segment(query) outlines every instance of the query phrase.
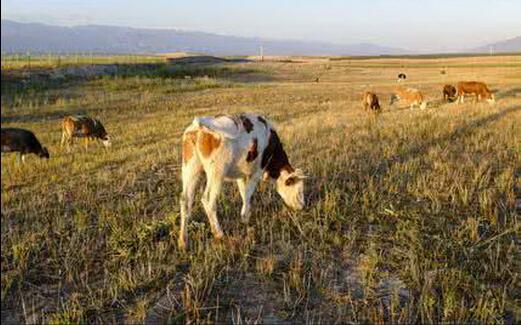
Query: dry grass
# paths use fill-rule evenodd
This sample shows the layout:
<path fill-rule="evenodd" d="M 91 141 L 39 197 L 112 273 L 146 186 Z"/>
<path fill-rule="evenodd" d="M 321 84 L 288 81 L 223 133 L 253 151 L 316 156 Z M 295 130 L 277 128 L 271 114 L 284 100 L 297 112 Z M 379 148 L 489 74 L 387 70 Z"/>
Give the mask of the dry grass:
<path fill-rule="evenodd" d="M 154 55 L 156 56 L 126 55 L 117 55 L 105 56 L 82 53 L 76 54 L 61 55 L 55 54 L 38 54 L 34 55 L 28 54 L 2 54 L 1 67 L 2 70 L 37 68 L 55 68 L 63 66 L 94 64 L 117 64 L 140 63 L 159 63 L 165 60 L 164 56 Z"/>
<path fill-rule="evenodd" d="M 49 162 L 30 157 L 25 165 L 17 165 L 14 156 L 2 155 L 1 183 L 2 318 L 30 322 L 141 322 L 145 320 L 249 323 L 304 322 L 310 323 L 385 322 L 462 322 L 512 323 L 521 321 L 519 274 L 521 269 L 519 207 L 521 192 L 521 81 L 519 57 L 493 57 L 480 64 L 477 58 L 439 59 L 432 65 L 420 60 L 404 59 L 375 64 L 373 60 L 307 60 L 303 62 L 257 62 L 219 66 L 178 68 L 159 63 L 148 71 L 54 83 L 40 79 L 27 82 L 17 69 L 2 71 L 2 125 L 32 129 L 52 153 Z M 255 207 L 248 228 L 239 223 L 240 198 L 233 186 L 228 187 L 218 208 L 226 238 L 216 243 L 211 237 L 207 221 L 199 205 L 189 228 L 192 247 L 186 254 L 177 251 L 180 135 L 194 116 L 239 111 L 259 111 L 276 122 L 293 163 L 310 173 L 309 193 L 313 206 L 299 215 L 286 210 L 271 185 L 263 184 L 254 199 Z M 87 152 L 79 144 L 69 155 L 59 148 L 61 114 L 81 112 L 100 117 L 115 141 L 110 151 L 93 144 Z M 465 79 L 485 80 L 496 92 L 497 106 L 445 104 L 440 101 L 443 84 Z M 425 111 L 386 106 L 398 72 L 406 71 L 410 84 L 424 91 L 431 103 Z M 377 92 L 383 104 L 383 113 L 375 116 L 363 111 L 358 96 L 364 88 Z"/>

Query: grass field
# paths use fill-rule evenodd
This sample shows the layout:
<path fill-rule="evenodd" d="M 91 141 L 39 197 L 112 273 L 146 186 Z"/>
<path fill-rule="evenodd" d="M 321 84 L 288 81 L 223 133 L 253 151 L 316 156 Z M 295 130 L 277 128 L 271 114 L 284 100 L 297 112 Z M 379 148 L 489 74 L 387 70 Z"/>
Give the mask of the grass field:
<path fill-rule="evenodd" d="M 128 323 L 154 322 L 263 323 L 513 323 L 521 321 L 521 229 L 519 220 L 521 189 L 521 56 L 515 56 L 419 59 L 401 58 L 354 60 L 307 59 L 198 66 L 177 66 L 162 62 L 126 62 L 117 68 L 75 75 L 76 71 L 53 66 L 2 68 L 2 126 L 31 128 L 51 152 L 51 159 L 43 162 L 33 155 L 21 166 L 14 155 L 1 155 L 1 255 L 2 321 Z M 180 168 L 180 136 L 194 116 L 257 110 L 270 118 L 277 127 L 293 164 L 311 176 L 306 187 L 312 206 L 299 214 L 286 209 L 270 184 L 262 184 L 254 197 L 254 210 L 248 226 L 239 223 L 240 199 L 234 185 L 228 186 L 220 201 L 219 214 L 226 237 L 219 242 L 214 241 L 200 203 L 189 226 L 191 249 L 184 254 L 176 248 L 179 218 Z M 61 115 L 83 113 L 100 118 L 114 141 L 109 151 L 94 143 L 87 150 L 77 144 L 70 155 L 59 147 Z M 488 82 L 496 95 L 497 105 L 442 103 L 442 85 L 472 79 Z M 408 84 L 424 91 L 430 103 L 426 111 L 387 106 L 398 73 L 406 72 Z M 377 116 L 362 109 L 359 97 L 366 88 L 378 93 L 384 110 Z"/>

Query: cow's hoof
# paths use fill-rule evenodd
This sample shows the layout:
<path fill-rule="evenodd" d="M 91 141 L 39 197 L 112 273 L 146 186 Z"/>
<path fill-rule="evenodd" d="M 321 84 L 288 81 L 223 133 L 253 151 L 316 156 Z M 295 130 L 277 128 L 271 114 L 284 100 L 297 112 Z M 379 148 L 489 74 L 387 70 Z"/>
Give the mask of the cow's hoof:
<path fill-rule="evenodd" d="M 182 239 L 183 238 L 179 238 L 177 243 L 178 245 L 178 249 L 181 251 L 186 251 L 188 247 L 188 243 L 187 241 Z"/>
<path fill-rule="evenodd" d="M 214 229 L 213 234 L 215 240 L 220 240 L 224 237 L 224 233 L 220 230 L 215 230 Z"/>

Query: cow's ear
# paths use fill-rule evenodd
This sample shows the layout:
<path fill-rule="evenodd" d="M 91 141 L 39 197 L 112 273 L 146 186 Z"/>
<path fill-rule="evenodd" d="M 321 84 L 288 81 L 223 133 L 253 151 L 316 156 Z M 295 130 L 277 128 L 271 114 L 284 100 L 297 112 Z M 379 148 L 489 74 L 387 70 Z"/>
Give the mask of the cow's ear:
<path fill-rule="evenodd" d="M 296 176 L 298 180 L 299 179 L 305 179 L 309 177 L 303 172 L 304 171 L 300 169 L 296 169 L 293 174 L 295 178 Z"/>

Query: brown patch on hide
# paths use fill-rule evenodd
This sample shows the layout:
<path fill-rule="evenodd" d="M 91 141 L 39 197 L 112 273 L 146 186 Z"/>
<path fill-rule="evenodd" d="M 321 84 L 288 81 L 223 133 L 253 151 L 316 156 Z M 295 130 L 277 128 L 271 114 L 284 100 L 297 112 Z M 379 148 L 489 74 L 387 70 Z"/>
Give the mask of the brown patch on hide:
<path fill-rule="evenodd" d="M 193 157 L 194 153 L 194 149 L 196 138 L 197 132 L 195 131 L 192 131 L 184 133 L 183 137 L 182 150 L 182 158 L 183 164 L 185 164 Z"/>
<path fill-rule="evenodd" d="M 257 150 L 258 144 L 258 140 L 255 138 L 254 137 L 252 146 L 249 148 L 246 159 L 247 162 L 251 162 L 255 160 L 257 158 L 258 154 L 258 148 Z"/>
<path fill-rule="evenodd" d="M 256 118 L 262 123 L 263 123 L 266 128 L 268 127 L 267 121 L 263 118 L 263 117 L 259 116 Z"/>
<path fill-rule="evenodd" d="M 262 154 L 261 167 L 266 170 L 266 171 L 271 178 L 278 179 L 282 170 L 285 170 L 289 173 L 293 172 L 294 170 L 290 164 L 286 153 L 284 150 L 277 133 L 273 130 L 270 130 L 270 133 L 268 145 Z"/>
<path fill-rule="evenodd" d="M 209 157 L 213 151 L 219 147 L 221 140 L 220 138 L 211 133 L 206 132 L 204 131 L 200 131 L 199 134 L 198 140 L 197 142 L 198 148 L 203 157 Z"/>
<path fill-rule="evenodd" d="M 253 124 L 249 118 L 243 115 L 240 115 L 239 117 L 242 123 L 245 130 L 249 133 L 253 130 Z"/>

